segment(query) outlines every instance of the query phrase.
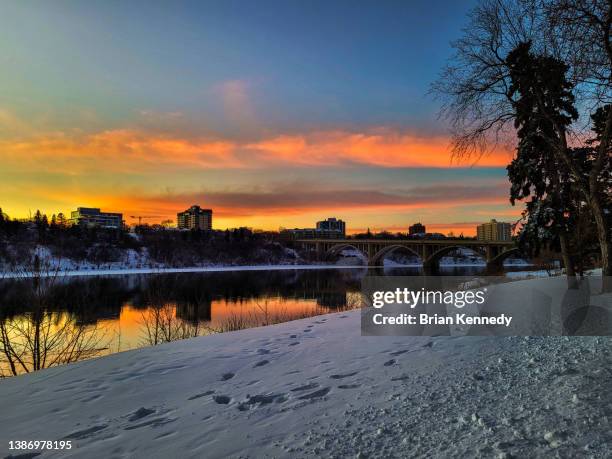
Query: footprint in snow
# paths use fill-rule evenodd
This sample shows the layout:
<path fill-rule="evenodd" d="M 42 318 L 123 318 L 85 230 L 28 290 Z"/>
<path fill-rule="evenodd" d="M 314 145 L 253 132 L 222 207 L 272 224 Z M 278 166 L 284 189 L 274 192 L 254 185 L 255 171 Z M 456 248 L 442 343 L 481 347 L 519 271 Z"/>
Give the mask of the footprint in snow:
<path fill-rule="evenodd" d="M 161 418 L 156 418 L 145 421 L 141 423 L 128 426 L 123 429 L 127 431 L 129 430 L 133 430 L 144 427 L 148 426 L 155 427 L 159 427 L 176 421 L 176 418 L 172 418 L 160 417 Z"/>
<path fill-rule="evenodd" d="M 64 438 L 69 440 L 72 439 L 76 440 L 88 438 L 97 432 L 105 429 L 109 426 L 106 424 L 102 424 L 100 425 L 96 425 L 89 428 L 73 432 L 64 437 Z"/>
<path fill-rule="evenodd" d="M 205 392 L 197 394 L 196 394 L 188 398 L 187 400 L 192 400 L 211 395 L 214 393 L 214 390 L 210 390 Z"/>
<path fill-rule="evenodd" d="M 271 353 L 270 352 L 270 350 L 266 349 L 258 349 L 257 352 L 259 355 L 263 355 Z"/>
<path fill-rule="evenodd" d="M 395 364 L 396 362 L 396 360 L 394 359 L 392 359 L 388 361 L 383 364 L 385 366 L 391 366 Z"/>
<path fill-rule="evenodd" d="M 249 410 L 254 407 L 274 403 L 284 403 L 287 399 L 285 394 L 280 394 L 263 394 L 251 396 L 247 395 L 247 400 L 243 402 L 238 405 L 238 409 L 241 411 L 245 411 Z"/>
<path fill-rule="evenodd" d="M 230 372 L 226 373 L 225 373 L 221 376 L 221 380 L 223 381 L 226 381 L 233 378 L 235 375 L 234 373 Z"/>
<path fill-rule="evenodd" d="M 214 396 L 213 399 L 217 404 L 229 404 L 231 401 L 231 397 L 223 395 L 216 395 L 218 396 Z"/>
<path fill-rule="evenodd" d="M 263 366 L 269 363 L 269 361 L 267 360 L 263 360 L 258 362 L 254 365 L 254 368 Z"/>
<path fill-rule="evenodd" d="M 355 372 L 344 374 L 336 374 L 330 375 L 330 378 L 333 379 L 342 379 L 353 376 L 359 373 L 356 370 Z"/>
<path fill-rule="evenodd" d="M 132 413 L 128 419 L 131 422 L 139 420 L 155 412 L 155 410 L 146 408 L 144 407 L 139 408 L 139 409 Z"/>
<path fill-rule="evenodd" d="M 317 383 L 312 383 L 305 385 L 292 389 L 291 388 L 291 392 L 299 392 L 307 390 L 315 389 L 315 388 L 319 387 L 319 384 Z"/>

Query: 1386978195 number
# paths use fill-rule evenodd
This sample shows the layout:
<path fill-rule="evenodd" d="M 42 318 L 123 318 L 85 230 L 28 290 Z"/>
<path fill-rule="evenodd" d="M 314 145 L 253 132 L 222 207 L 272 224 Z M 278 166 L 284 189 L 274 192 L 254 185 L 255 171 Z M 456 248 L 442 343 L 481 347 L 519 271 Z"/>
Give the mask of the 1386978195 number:
<path fill-rule="evenodd" d="M 68 440 L 21 440 L 12 440 L 8 442 L 9 444 L 9 450 L 68 450 L 72 449 L 72 441 Z"/>

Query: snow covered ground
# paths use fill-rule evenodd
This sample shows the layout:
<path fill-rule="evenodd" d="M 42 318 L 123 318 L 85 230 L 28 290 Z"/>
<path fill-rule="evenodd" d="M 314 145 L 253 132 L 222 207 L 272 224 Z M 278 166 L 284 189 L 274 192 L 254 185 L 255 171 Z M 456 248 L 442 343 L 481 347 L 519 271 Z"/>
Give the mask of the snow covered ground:
<path fill-rule="evenodd" d="M 40 457 L 134 458 L 301 457 L 611 457 L 612 434 L 612 340 L 608 338 L 577 337 L 529 338 L 459 337 L 361 337 L 359 310 L 305 319 L 278 325 L 192 339 L 123 353 L 0 381 L 0 457 L 24 453 L 8 450 L 8 440 L 71 440 L 75 447 L 69 451 L 44 452 Z M 515 282 L 552 282 L 554 278 Z"/>
<path fill-rule="evenodd" d="M 363 266 L 351 265 L 342 266 L 332 265 L 253 265 L 251 266 L 217 266 L 195 267 L 165 268 L 95 269 L 84 271 L 81 270 L 69 271 L 47 270 L 38 275 L 42 277 L 59 275 L 63 277 L 80 276 L 119 275 L 142 274 L 171 273 L 217 272 L 240 271 L 259 271 L 282 270 L 341 269 L 363 269 Z M 0 279 L 28 278 L 34 275 L 30 272 L 0 272 Z"/>

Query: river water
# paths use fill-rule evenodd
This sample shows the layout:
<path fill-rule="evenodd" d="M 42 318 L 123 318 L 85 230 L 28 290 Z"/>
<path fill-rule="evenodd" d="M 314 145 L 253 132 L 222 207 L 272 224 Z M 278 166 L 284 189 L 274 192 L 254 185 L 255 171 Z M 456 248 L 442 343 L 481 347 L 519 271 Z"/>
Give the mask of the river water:
<path fill-rule="evenodd" d="M 98 356 L 207 334 L 277 323 L 310 316 L 357 308 L 361 305 L 360 285 L 365 275 L 420 275 L 420 268 L 364 269 L 243 271 L 223 272 L 72 277 L 49 279 L 0 280 L 0 371 L 6 377 Z M 484 266 L 441 268 L 441 275 L 469 275 L 483 273 Z"/>

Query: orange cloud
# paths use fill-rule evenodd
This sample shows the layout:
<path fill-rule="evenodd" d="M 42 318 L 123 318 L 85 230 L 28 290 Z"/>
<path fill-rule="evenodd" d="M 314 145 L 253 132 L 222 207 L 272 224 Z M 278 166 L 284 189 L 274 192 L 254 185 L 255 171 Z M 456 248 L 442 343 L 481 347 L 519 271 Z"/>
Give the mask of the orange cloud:
<path fill-rule="evenodd" d="M 461 167 L 471 166 L 474 162 L 454 160 L 449 148 L 449 139 L 445 137 L 427 137 L 384 129 L 374 133 L 353 133 L 342 131 L 329 131 L 300 135 L 283 135 L 246 145 L 246 147 L 259 153 L 265 161 L 282 161 L 297 165 L 320 166 L 331 166 L 357 164 L 384 167 Z M 511 153 L 500 150 L 479 159 L 476 165 L 482 167 L 501 167 L 507 165 L 511 159 Z"/>
<path fill-rule="evenodd" d="M 130 128 L 108 130 L 86 134 L 79 131 L 49 131 L 38 129 L 8 112 L 0 109 L 0 154 L 4 163 L 22 165 L 24 161 L 31 167 L 35 163 L 41 163 L 57 172 L 77 173 L 84 170 L 101 170 L 116 171 L 155 168 L 161 165 L 177 168 L 260 168 L 280 165 L 293 167 L 342 166 L 360 165 L 378 167 L 437 167 L 442 168 L 472 166 L 474 161 L 458 161 L 453 159 L 449 147 L 449 138 L 442 136 L 427 136 L 390 128 L 367 129 L 362 132 L 335 130 L 265 136 L 253 141 L 242 141 L 218 136 L 192 137 L 165 134 Z M 239 81 L 225 83 L 220 90 L 234 111 L 248 114 L 245 84 Z M 479 167 L 503 167 L 511 160 L 511 152 L 500 149 L 479 159 L 475 165 Z"/>

